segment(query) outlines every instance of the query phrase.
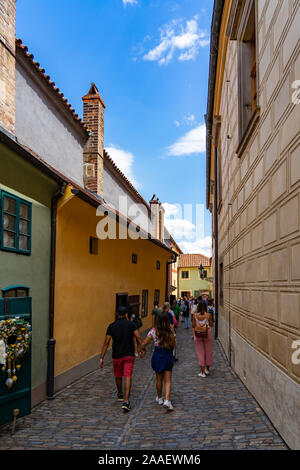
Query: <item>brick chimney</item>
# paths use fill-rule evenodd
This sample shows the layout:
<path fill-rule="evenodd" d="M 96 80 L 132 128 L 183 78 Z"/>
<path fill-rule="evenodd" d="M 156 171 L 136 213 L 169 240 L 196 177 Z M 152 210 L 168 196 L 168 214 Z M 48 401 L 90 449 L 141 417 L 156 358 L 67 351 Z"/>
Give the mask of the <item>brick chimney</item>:
<path fill-rule="evenodd" d="M 105 106 L 95 84 L 93 82 L 87 95 L 83 96 L 83 120 L 91 134 L 85 146 L 83 154 L 84 172 L 83 179 L 85 187 L 103 197 L 103 163 L 104 141 L 104 112 Z"/>
<path fill-rule="evenodd" d="M 155 193 L 149 203 L 150 204 L 151 212 L 151 233 L 152 237 L 162 242 L 164 242 L 164 212 L 165 212 L 161 202 L 160 203 L 159 198 L 154 199 L 156 198 Z"/>
<path fill-rule="evenodd" d="M 15 27 L 16 5 L 16 0 L 1 0 L 0 5 L 0 125 L 10 132 L 14 134 L 15 130 Z"/>

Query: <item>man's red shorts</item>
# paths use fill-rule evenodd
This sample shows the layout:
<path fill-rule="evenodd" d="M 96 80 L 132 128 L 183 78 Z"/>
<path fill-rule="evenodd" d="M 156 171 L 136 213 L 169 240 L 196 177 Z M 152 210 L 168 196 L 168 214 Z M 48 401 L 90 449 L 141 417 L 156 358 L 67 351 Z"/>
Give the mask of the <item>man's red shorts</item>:
<path fill-rule="evenodd" d="M 113 368 L 115 377 L 120 378 L 124 376 L 125 377 L 132 377 L 135 357 L 131 356 L 126 356 L 121 358 L 113 359 Z"/>

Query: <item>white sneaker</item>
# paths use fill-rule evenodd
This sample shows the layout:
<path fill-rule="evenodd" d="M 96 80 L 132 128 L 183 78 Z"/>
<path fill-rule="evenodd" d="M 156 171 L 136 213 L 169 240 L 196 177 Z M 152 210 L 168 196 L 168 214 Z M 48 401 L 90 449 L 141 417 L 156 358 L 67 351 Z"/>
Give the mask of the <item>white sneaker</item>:
<path fill-rule="evenodd" d="M 161 397 L 162 398 L 156 397 L 156 402 L 160 405 L 162 405 L 164 402 L 163 398 Z"/>
<path fill-rule="evenodd" d="M 163 406 L 169 410 L 167 411 L 173 411 L 174 409 L 173 405 L 172 405 L 171 401 L 166 400 L 163 402 Z"/>
<path fill-rule="evenodd" d="M 206 376 L 206 374 L 201 372 L 201 373 L 198 374 L 199 377 L 201 377 L 205 378 Z"/>
<path fill-rule="evenodd" d="M 210 371 L 206 368 L 205 369 L 205 374 L 208 375 L 209 375 Z"/>

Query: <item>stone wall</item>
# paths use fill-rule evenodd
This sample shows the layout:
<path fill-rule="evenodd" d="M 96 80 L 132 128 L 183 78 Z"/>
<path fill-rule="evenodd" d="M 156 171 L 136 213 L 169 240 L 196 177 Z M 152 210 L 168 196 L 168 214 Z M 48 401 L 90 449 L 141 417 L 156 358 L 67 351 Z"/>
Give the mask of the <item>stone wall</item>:
<path fill-rule="evenodd" d="M 292 364 L 292 342 L 300 338 L 300 128 L 300 106 L 292 102 L 294 80 L 300 80 L 300 44 L 299 40 L 300 2 L 292 0 L 259 0 L 256 4 L 257 25 L 258 103 L 260 107 L 260 118 L 243 153 L 238 158 L 236 152 L 239 143 L 238 120 L 237 41 L 229 41 L 227 51 L 220 103 L 221 128 L 218 158 L 222 176 L 222 205 L 219 215 L 219 262 L 224 264 L 224 305 L 219 307 L 220 315 L 219 336 L 226 353 L 240 376 L 244 380 L 243 369 L 247 376 L 247 385 L 262 404 L 279 431 L 291 447 L 300 448 L 299 403 L 295 401 L 295 390 L 300 391 L 300 365 Z M 256 374 L 262 377 L 271 374 L 272 380 L 266 380 L 257 387 Z M 280 410 L 272 405 L 273 400 L 280 405 Z"/>

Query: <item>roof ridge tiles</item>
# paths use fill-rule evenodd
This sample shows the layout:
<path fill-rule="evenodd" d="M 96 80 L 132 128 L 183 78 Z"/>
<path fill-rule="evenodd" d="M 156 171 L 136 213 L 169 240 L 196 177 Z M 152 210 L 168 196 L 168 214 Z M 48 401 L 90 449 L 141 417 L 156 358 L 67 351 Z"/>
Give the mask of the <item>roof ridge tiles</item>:
<path fill-rule="evenodd" d="M 45 81 L 50 88 L 55 92 L 57 96 L 66 109 L 66 110 L 70 112 L 74 120 L 78 123 L 87 135 L 88 133 L 88 129 L 86 125 L 71 106 L 67 99 L 64 95 L 59 89 L 59 88 L 55 86 L 55 82 L 51 80 L 49 75 L 45 73 L 45 69 L 41 67 L 39 62 L 34 60 L 34 55 L 28 52 L 28 46 L 24 45 L 21 39 L 16 38 L 16 45 L 22 52 L 25 58 L 26 58 Z"/>

